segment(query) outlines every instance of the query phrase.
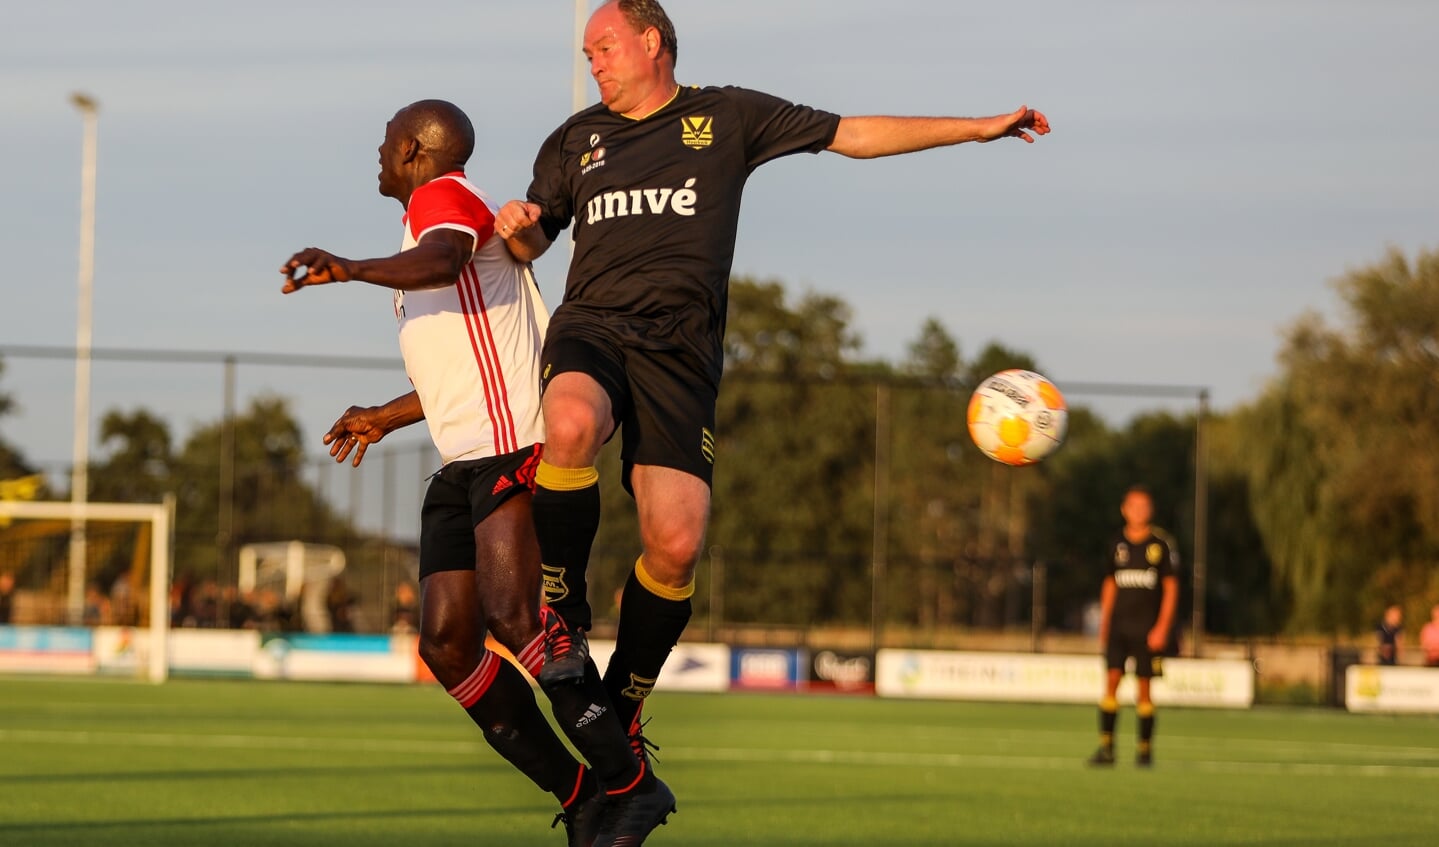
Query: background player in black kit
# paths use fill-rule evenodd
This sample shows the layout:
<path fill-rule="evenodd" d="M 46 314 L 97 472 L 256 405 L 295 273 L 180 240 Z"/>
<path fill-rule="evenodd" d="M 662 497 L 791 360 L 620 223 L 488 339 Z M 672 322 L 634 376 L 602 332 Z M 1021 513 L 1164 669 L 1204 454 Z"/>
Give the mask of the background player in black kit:
<path fill-rule="evenodd" d="M 1151 766 L 1155 716 L 1150 689 L 1151 679 L 1162 674 L 1162 659 L 1173 623 L 1178 594 L 1178 553 L 1171 537 L 1151 524 L 1154 509 L 1151 493 L 1138 485 L 1127 492 L 1120 509 L 1126 524 L 1109 548 L 1109 572 L 1104 581 L 1101 596 L 1100 642 L 1107 664 L 1106 693 L 1100 705 L 1100 747 L 1090 759 L 1092 765 L 1112 765 L 1115 761 L 1113 741 L 1118 709 L 1116 694 L 1128 659 L 1134 658 L 1137 681 L 1136 711 L 1138 718 L 1139 739 L 1136 761 L 1140 766 Z"/>
<path fill-rule="evenodd" d="M 968 142 L 1013 137 L 1028 141 L 1050 130 L 1044 115 L 1026 108 L 994 118 L 840 117 L 757 92 L 727 87 L 681 87 L 675 82 L 676 34 L 664 10 L 654 0 L 616 0 L 598 8 L 586 28 L 584 50 L 603 102 L 573 116 L 544 141 L 526 201 L 511 201 L 497 215 L 497 230 L 519 260 L 534 261 L 572 221 L 575 251 L 563 302 L 551 320 L 542 361 L 547 442 L 533 505 L 546 573 L 547 600 L 562 619 L 548 624 L 573 630 L 572 652 L 546 665 L 547 673 L 591 674 L 582 633 L 591 624 L 584 573 L 599 520 L 600 501 L 594 464 L 602 444 L 621 431 L 625 484 L 636 499 L 643 552 L 624 589 L 616 649 L 604 680 L 617 709 L 637 737 L 640 708 L 690 618 L 694 575 L 709 517 L 716 400 L 721 373 L 728 286 L 741 196 L 748 174 L 769 160 L 796 153 L 829 150 L 854 158 L 873 158 Z"/>

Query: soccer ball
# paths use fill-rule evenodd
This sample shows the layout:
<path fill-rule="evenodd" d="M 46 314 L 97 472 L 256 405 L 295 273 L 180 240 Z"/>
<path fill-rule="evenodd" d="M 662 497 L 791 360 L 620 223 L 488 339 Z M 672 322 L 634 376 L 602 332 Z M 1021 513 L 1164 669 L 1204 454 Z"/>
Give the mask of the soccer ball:
<path fill-rule="evenodd" d="M 982 381 L 972 395 L 968 409 L 968 426 L 973 442 L 990 458 L 1007 465 L 1020 466 L 1037 462 L 1055 451 L 1063 441 L 1067 426 L 1067 407 L 1061 392 L 1044 376 L 1030 371 L 1013 369 L 1000 372 Z"/>

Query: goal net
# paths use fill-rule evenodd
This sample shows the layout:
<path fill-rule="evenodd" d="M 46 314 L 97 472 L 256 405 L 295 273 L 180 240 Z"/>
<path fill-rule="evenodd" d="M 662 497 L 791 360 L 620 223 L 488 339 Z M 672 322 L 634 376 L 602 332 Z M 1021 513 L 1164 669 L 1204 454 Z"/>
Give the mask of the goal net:
<path fill-rule="evenodd" d="M 63 673 L 131 673 L 162 683 L 168 676 L 169 595 L 172 505 L 162 504 L 42 502 L 0 499 L 0 672 Z"/>

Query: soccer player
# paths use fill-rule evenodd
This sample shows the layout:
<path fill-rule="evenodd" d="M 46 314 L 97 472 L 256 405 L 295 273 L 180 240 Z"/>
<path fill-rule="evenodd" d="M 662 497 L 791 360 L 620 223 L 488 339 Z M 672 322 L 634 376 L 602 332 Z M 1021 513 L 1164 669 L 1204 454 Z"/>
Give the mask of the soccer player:
<path fill-rule="evenodd" d="M 547 444 L 537 475 L 533 508 L 543 557 L 547 600 L 573 632 L 573 650 L 544 673 L 595 674 L 582 633 L 592 625 L 585 573 L 600 516 L 599 478 L 594 466 L 599 450 L 618 430 L 622 435 L 623 483 L 637 502 L 642 552 L 623 590 L 617 645 L 603 681 L 641 751 L 640 710 L 690 617 L 695 570 L 707 528 L 715 447 L 715 406 L 721 375 L 728 286 L 742 192 L 752 170 L 780 156 L 828 150 L 853 158 L 880 157 L 963 143 L 1016 137 L 1028 142 L 1050 130 L 1045 116 L 1028 108 L 989 118 L 841 117 L 757 92 L 733 87 L 685 87 L 676 82 L 677 39 L 673 23 L 655 0 L 615 0 L 598 7 L 586 25 L 584 49 L 602 102 L 571 117 L 543 143 L 526 200 L 508 202 L 498 214 L 497 231 L 520 261 L 534 261 L 573 222 L 574 250 L 564 300 L 554 315 L 542 356 Z"/>
<path fill-rule="evenodd" d="M 541 454 L 539 354 L 547 317 L 528 264 L 517 261 L 494 234 L 494 208 L 463 172 L 474 146 L 473 126 L 461 110 L 445 101 L 425 100 L 406 106 L 388 123 L 380 154 L 379 191 L 406 207 L 402 252 L 383 259 L 349 260 L 312 247 L 294 254 L 281 269 L 286 293 L 321 284 L 358 280 L 393 289 L 402 355 L 414 390 L 379 407 L 350 407 L 323 438 L 336 460 L 360 464 L 367 448 L 395 429 L 425 420 L 444 464 L 432 479 L 422 507 L 420 653 L 429 668 L 475 722 L 492 748 L 560 802 L 571 845 L 637 844 L 654 826 L 603 813 L 612 800 L 644 795 L 652 805 L 672 808 L 674 797 L 636 754 L 599 681 L 545 687 L 560 726 L 593 767 L 593 773 L 575 760 L 541 714 L 528 682 L 514 666 L 485 648 L 485 627 L 533 675 L 543 677 L 543 663 L 556 652 L 555 636 L 541 627 L 539 549 L 530 512 L 530 484 Z"/>
<path fill-rule="evenodd" d="M 1144 768 L 1152 765 L 1152 742 L 1155 725 L 1155 711 L 1151 696 L 1151 679 L 1162 675 L 1162 659 L 1173 624 L 1178 595 L 1178 550 L 1171 536 L 1151 524 L 1154 508 L 1152 496 L 1147 489 L 1137 485 L 1127 490 L 1120 508 L 1126 525 L 1109 548 L 1109 573 L 1103 581 L 1101 596 L 1100 642 L 1107 666 L 1106 691 L 1099 708 L 1101 745 L 1089 761 L 1093 765 L 1109 766 L 1114 764 L 1114 738 L 1118 706 L 1116 696 L 1128 659 L 1134 658 L 1137 683 L 1136 709 L 1139 733 L 1136 763 Z"/>

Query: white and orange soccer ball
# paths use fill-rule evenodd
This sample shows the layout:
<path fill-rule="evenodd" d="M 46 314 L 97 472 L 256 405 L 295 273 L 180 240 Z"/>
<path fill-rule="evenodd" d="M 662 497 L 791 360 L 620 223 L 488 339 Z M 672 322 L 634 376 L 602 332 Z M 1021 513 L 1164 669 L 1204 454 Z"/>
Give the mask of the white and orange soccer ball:
<path fill-rule="evenodd" d="M 1067 407 L 1063 395 L 1049 379 L 1032 371 L 1013 369 L 997 373 L 981 382 L 972 395 L 968 409 L 968 426 L 973 441 L 987 456 L 1006 465 L 1019 466 L 1035 463 L 1054 452 L 1063 442 L 1067 427 Z"/>

